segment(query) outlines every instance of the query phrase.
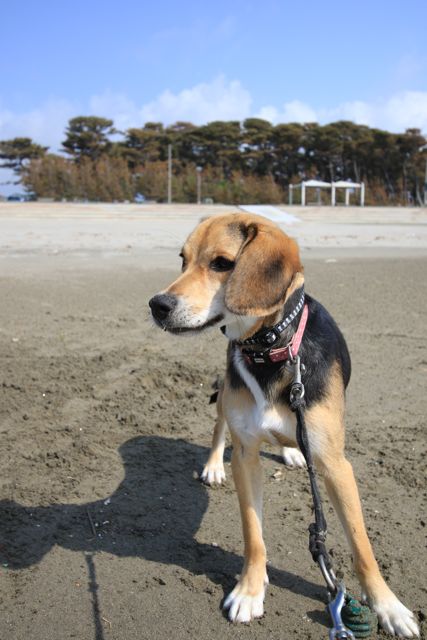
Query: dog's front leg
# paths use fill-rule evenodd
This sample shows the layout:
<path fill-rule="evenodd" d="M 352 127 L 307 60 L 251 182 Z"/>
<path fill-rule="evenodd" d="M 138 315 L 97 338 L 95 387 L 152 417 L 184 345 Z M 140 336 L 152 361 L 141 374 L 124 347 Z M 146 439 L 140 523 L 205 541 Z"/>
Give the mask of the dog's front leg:
<path fill-rule="evenodd" d="M 208 460 L 201 475 L 201 479 L 207 484 L 220 484 L 226 479 L 223 460 L 226 437 L 226 422 L 222 405 L 223 387 L 218 392 L 218 398 L 216 403 L 217 417 L 215 424 L 211 449 Z"/>
<path fill-rule="evenodd" d="M 244 564 L 242 574 L 239 581 L 233 591 L 229 594 L 224 603 L 224 608 L 229 609 L 229 619 L 236 622 L 246 622 L 263 615 L 263 605 L 266 586 L 268 582 L 266 571 L 266 551 L 262 535 L 262 472 L 259 454 L 259 443 L 243 444 L 235 433 L 232 433 L 233 444 L 232 463 L 232 472 L 238 495 L 242 522 L 244 541 Z"/>
<path fill-rule="evenodd" d="M 413 615 L 398 599 L 385 582 L 380 572 L 371 547 L 365 528 L 358 492 L 351 464 L 341 455 L 335 458 L 327 468 L 323 467 L 324 478 L 327 490 L 342 523 L 353 553 L 354 566 L 363 590 L 371 605 L 378 615 L 381 625 L 390 633 L 406 638 L 413 638 L 419 635 L 417 624 Z"/>
<path fill-rule="evenodd" d="M 340 519 L 352 550 L 354 567 L 364 592 L 369 602 L 378 615 L 379 621 L 385 630 L 400 637 L 413 638 L 419 635 L 418 627 L 413 614 L 398 599 L 385 582 L 381 574 L 370 543 L 365 527 L 359 495 L 351 464 L 344 456 L 344 426 L 342 420 L 342 411 L 325 402 L 323 406 L 319 405 L 307 411 L 306 416 L 310 442 L 314 455 L 316 465 L 323 476 L 328 493 Z"/>

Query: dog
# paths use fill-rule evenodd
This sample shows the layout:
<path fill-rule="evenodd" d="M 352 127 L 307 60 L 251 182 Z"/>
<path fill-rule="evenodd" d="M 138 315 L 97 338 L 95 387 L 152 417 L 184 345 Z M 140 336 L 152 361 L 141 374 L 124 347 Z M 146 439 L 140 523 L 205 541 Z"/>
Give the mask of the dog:
<path fill-rule="evenodd" d="M 304 292 L 304 276 L 297 243 L 272 222 L 260 216 L 241 213 L 216 216 L 203 220 L 190 235 L 182 249 L 182 273 L 168 288 L 153 297 L 149 302 L 153 319 L 160 328 L 173 334 L 196 334 L 212 327 L 220 328 L 228 340 L 226 377 L 218 393 L 217 407 L 218 415 L 214 431 L 213 446 L 202 477 L 210 483 L 224 480 L 223 456 L 226 422 L 229 427 L 233 445 L 232 472 L 239 499 L 244 541 L 244 565 L 240 579 L 223 604 L 232 622 L 248 622 L 263 615 L 265 593 L 268 580 L 266 569 L 266 550 L 262 534 L 262 476 L 259 453 L 261 444 L 267 442 L 285 447 L 285 457 L 299 466 L 303 464 L 301 452 L 297 448 L 295 414 L 291 411 L 289 399 L 296 335 L 301 333 L 302 317 L 306 313 L 306 323 L 298 349 L 303 368 L 302 379 L 305 389 L 305 418 L 310 446 L 317 469 L 323 477 L 329 497 L 340 518 L 352 552 L 354 567 L 363 591 L 385 630 L 401 637 L 417 637 L 419 632 L 414 616 L 396 597 L 382 577 L 366 532 L 358 491 L 352 468 L 344 453 L 344 416 L 345 392 L 351 373 L 350 357 L 344 337 L 332 317 L 322 305 Z"/>

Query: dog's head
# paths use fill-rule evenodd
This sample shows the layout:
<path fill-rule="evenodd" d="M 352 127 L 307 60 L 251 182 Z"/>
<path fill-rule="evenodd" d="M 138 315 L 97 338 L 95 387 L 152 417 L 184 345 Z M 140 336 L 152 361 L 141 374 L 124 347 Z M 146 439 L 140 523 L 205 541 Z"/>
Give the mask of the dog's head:
<path fill-rule="evenodd" d="M 153 297 L 149 302 L 154 320 L 162 328 L 173 333 L 194 332 L 216 325 L 226 325 L 226 335 L 231 338 L 240 337 L 261 319 L 265 319 L 281 309 L 288 295 L 303 283 L 302 268 L 297 244 L 269 220 L 260 216 L 241 214 L 231 214 L 206 219 L 200 223 L 186 241 L 181 252 L 182 262 L 182 274 L 167 289 Z"/>

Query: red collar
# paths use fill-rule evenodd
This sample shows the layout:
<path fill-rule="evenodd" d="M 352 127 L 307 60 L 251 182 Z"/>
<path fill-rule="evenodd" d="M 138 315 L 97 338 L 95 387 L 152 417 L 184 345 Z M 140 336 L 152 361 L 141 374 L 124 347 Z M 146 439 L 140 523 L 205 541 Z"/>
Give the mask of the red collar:
<path fill-rule="evenodd" d="M 275 363 L 288 360 L 294 361 L 298 353 L 306 326 L 308 315 L 308 305 L 305 303 L 303 309 L 297 330 L 289 344 L 284 347 L 257 352 L 244 350 L 242 352 L 245 358 L 249 363 L 260 364 L 271 362 Z"/>

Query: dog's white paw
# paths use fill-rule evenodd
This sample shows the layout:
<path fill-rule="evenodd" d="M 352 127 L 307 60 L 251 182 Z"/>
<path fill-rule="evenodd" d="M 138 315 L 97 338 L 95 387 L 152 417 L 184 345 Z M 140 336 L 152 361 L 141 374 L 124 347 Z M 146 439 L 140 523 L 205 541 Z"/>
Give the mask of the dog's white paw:
<path fill-rule="evenodd" d="M 412 612 L 403 605 L 393 593 L 386 599 L 372 604 L 373 608 L 377 614 L 381 625 L 388 633 L 404 638 L 410 638 L 419 637 L 419 630 L 418 625 Z"/>
<path fill-rule="evenodd" d="M 283 447 L 282 454 L 285 465 L 292 467 L 305 467 L 306 463 L 303 455 L 300 450 L 294 447 Z"/>
<path fill-rule="evenodd" d="M 250 595 L 245 592 L 247 591 L 239 582 L 232 592 L 227 597 L 224 603 L 223 608 L 229 610 L 228 617 L 233 622 L 250 622 L 252 619 L 262 617 L 264 612 L 263 604 L 265 595 L 265 587 L 263 587 L 259 593 L 255 595 Z"/>
<path fill-rule="evenodd" d="M 222 461 L 219 463 L 207 463 L 202 472 L 201 477 L 203 482 L 209 485 L 217 484 L 221 484 L 226 478 L 224 467 Z"/>

